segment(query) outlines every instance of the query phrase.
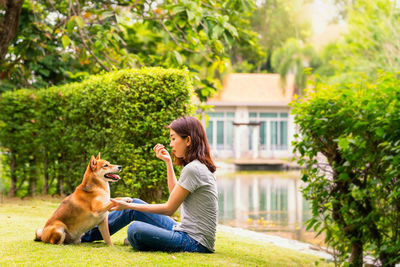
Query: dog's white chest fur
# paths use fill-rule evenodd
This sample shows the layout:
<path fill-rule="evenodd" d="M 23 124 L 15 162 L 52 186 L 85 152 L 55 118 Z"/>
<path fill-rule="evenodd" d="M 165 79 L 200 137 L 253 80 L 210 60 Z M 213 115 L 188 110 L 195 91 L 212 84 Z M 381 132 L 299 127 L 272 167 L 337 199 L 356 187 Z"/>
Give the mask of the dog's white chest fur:
<path fill-rule="evenodd" d="M 103 222 L 106 217 L 109 213 L 110 212 L 106 211 L 102 213 L 92 212 L 94 213 L 92 213 L 84 219 L 82 221 L 78 228 L 70 232 L 72 239 L 77 239 L 81 237 L 81 235 L 93 228 L 97 226 L 102 222 Z"/>

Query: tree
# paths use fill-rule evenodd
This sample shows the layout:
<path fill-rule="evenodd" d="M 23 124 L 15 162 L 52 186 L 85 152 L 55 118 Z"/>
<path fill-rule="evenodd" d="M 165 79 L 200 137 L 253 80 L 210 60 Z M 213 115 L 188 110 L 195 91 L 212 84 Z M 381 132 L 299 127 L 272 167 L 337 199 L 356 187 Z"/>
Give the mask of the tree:
<path fill-rule="evenodd" d="M 346 20 L 347 18 L 349 9 L 355 4 L 356 0 L 334 0 L 334 3 L 338 10 L 338 14 L 334 20 L 336 22 L 340 21 L 341 20 Z"/>
<path fill-rule="evenodd" d="M 307 1 L 299 0 L 264 0 L 252 13 L 250 18 L 251 28 L 254 31 L 260 36 L 260 45 L 264 54 L 256 58 L 252 57 L 255 53 L 249 55 L 247 46 L 241 46 L 236 43 L 232 54 L 232 61 L 235 71 L 243 71 L 258 72 L 263 71 L 272 72 L 271 61 L 271 56 L 275 50 L 284 45 L 289 38 L 295 38 L 304 42 L 311 34 L 311 25 L 310 21 L 304 14 Z"/>
<path fill-rule="evenodd" d="M 8 50 L 8 47 L 13 39 L 14 39 L 17 33 L 18 25 L 23 2 L 23 0 L 0 0 L 0 8 L 5 8 L 5 12 L 0 14 L 0 61 L 4 60 Z"/>
<path fill-rule="evenodd" d="M 282 78 L 283 85 L 284 85 L 288 74 L 293 73 L 295 76 L 295 92 L 298 94 L 302 94 L 306 86 L 308 73 L 306 72 L 306 68 L 316 68 L 319 63 L 318 57 L 316 52 L 312 46 L 308 44 L 304 46 L 298 39 L 288 39 L 284 46 L 275 50 L 272 56 L 271 60 L 271 64 L 274 70 L 279 73 Z"/>
<path fill-rule="evenodd" d="M 219 85 L 218 79 L 229 63 L 228 53 L 234 42 L 240 41 L 250 47 L 257 47 L 258 37 L 251 32 L 246 19 L 241 15 L 251 11 L 255 6 L 252 0 L 207 1 L 169 0 L 165 1 L 141 0 L 136 1 L 124 0 L 101 1 L 67 0 L 58 1 L 48 0 L 30 0 L 23 3 L 18 32 L 8 48 L 8 52 L 0 67 L 3 79 L 0 83 L 0 91 L 21 87 L 40 87 L 80 80 L 90 74 L 117 69 L 147 66 L 159 66 L 189 69 L 197 92 L 201 100 L 205 100 Z"/>
<path fill-rule="evenodd" d="M 320 84 L 318 89 L 292 104 L 295 121 L 299 128 L 301 137 L 294 142 L 294 147 L 300 156 L 298 162 L 304 167 L 302 180 L 306 183 L 303 193 L 306 198 L 311 201 L 313 217 L 308 224 L 308 229 L 312 227 L 317 231 L 325 233 L 326 243 L 338 252 L 339 263 L 349 262 L 351 266 L 363 266 L 363 256 L 369 255 L 376 259 L 376 264 L 380 266 L 393 266 L 400 261 L 400 153 L 400 123 L 398 116 L 400 109 L 400 100 L 399 79 L 396 74 L 380 73 L 378 79 L 371 83 L 365 78 L 351 83 L 332 86 Z"/>
<path fill-rule="evenodd" d="M 368 0 L 356 0 L 349 7 L 347 15 L 347 19 L 348 31 L 344 38 L 328 48 L 330 50 L 329 57 L 325 57 L 326 65 L 325 70 L 329 70 L 326 73 L 322 72 L 321 76 L 318 80 L 324 83 L 346 83 L 358 78 L 361 73 L 366 73 L 368 77 L 372 80 L 377 77 L 378 70 L 385 70 L 391 72 L 396 72 L 400 67 L 400 33 L 398 30 L 400 26 L 400 9 L 396 1 L 388 0 L 366 1 Z"/>

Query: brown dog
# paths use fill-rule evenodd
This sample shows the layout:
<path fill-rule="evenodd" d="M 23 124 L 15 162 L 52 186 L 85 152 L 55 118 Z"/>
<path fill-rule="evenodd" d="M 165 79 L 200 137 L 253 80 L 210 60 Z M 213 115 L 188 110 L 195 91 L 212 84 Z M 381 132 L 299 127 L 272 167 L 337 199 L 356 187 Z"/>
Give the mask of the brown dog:
<path fill-rule="evenodd" d="M 110 195 L 109 182 L 117 181 L 121 178 L 114 173 L 121 171 L 121 166 L 111 164 L 105 160 L 100 160 L 100 152 L 96 159 L 92 156 L 90 162 L 84 175 L 82 183 L 76 189 L 72 194 L 66 197 L 42 229 L 37 229 L 35 241 L 40 241 L 53 244 L 59 244 L 80 243 L 81 236 L 87 231 L 91 229 L 97 225 L 103 238 L 108 245 L 112 245 L 108 225 L 108 209 L 113 205 L 110 201 Z"/>

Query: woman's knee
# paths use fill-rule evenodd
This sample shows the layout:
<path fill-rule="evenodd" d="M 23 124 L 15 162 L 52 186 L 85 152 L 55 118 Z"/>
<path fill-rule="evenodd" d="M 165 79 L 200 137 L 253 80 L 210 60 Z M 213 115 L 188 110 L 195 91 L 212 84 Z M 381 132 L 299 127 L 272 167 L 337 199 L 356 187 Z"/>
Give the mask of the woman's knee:
<path fill-rule="evenodd" d="M 133 247 L 138 250 L 144 250 L 143 238 L 142 238 L 146 231 L 145 223 L 144 223 L 140 221 L 133 221 L 129 226 L 127 232 L 127 236 L 128 240 L 132 247 Z"/>
<path fill-rule="evenodd" d="M 128 230 L 128 235 L 131 234 L 138 233 L 142 233 L 146 231 L 146 223 L 139 221 L 134 221 L 129 225 Z"/>

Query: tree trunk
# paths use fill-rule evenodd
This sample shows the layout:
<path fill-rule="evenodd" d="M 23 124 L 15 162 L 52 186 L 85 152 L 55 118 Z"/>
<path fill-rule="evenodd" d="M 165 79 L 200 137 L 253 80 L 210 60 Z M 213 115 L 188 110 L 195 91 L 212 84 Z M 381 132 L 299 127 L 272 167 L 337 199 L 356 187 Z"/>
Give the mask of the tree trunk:
<path fill-rule="evenodd" d="M 357 240 L 352 242 L 351 243 L 351 251 L 352 249 L 351 255 L 350 262 L 352 266 L 363 266 L 363 244 L 361 241 Z"/>
<path fill-rule="evenodd" d="M 58 165 L 59 163 L 58 170 L 58 191 L 60 196 L 64 196 L 64 190 L 65 192 L 64 183 L 66 182 L 65 179 L 66 168 L 64 165 L 64 154 L 61 154 L 58 159 Z"/>
<path fill-rule="evenodd" d="M 59 175 L 58 182 L 58 188 L 59 194 L 60 196 L 64 196 L 64 186 L 63 188 L 64 182 L 64 177 L 63 175 Z"/>
<path fill-rule="evenodd" d="M 388 254 L 388 253 L 381 252 L 379 255 L 379 259 L 381 262 L 382 266 L 389 267 L 395 267 L 396 265 L 395 261 L 391 260 L 397 256 L 396 253 L 396 252 Z"/>
<path fill-rule="evenodd" d="M 3 18 L 0 22 L 0 63 L 4 60 L 7 53 L 8 52 L 8 48 L 11 42 L 15 37 L 17 33 L 20 16 L 22 7 L 24 0 L 0 0 L 0 6 L 5 8 L 5 13 Z"/>
<path fill-rule="evenodd" d="M 37 195 L 36 194 L 37 177 L 36 166 L 36 158 L 34 157 L 33 159 L 29 161 L 29 180 L 28 191 L 28 195 L 33 196 Z"/>
<path fill-rule="evenodd" d="M 49 184 L 48 164 L 47 160 L 47 153 L 45 150 L 44 157 L 43 167 L 44 171 L 44 182 L 42 191 L 42 195 L 46 195 L 48 194 Z"/>
<path fill-rule="evenodd" d="M 32 176 L 30 178 L 30 196 L 35 196 L 36 194 L 36 177 Z"/>
<path fill-rule="evenodd" d="M 11 187 L 8 194 L 9 197 L 15 197 L 16 195 L 16 188 L 17 180 L 15 168 L 16 168 L 16 160 L 15 155 L 12 150 L 10 150 L 11 158 L 10 166 L 11 180 Z"/>

